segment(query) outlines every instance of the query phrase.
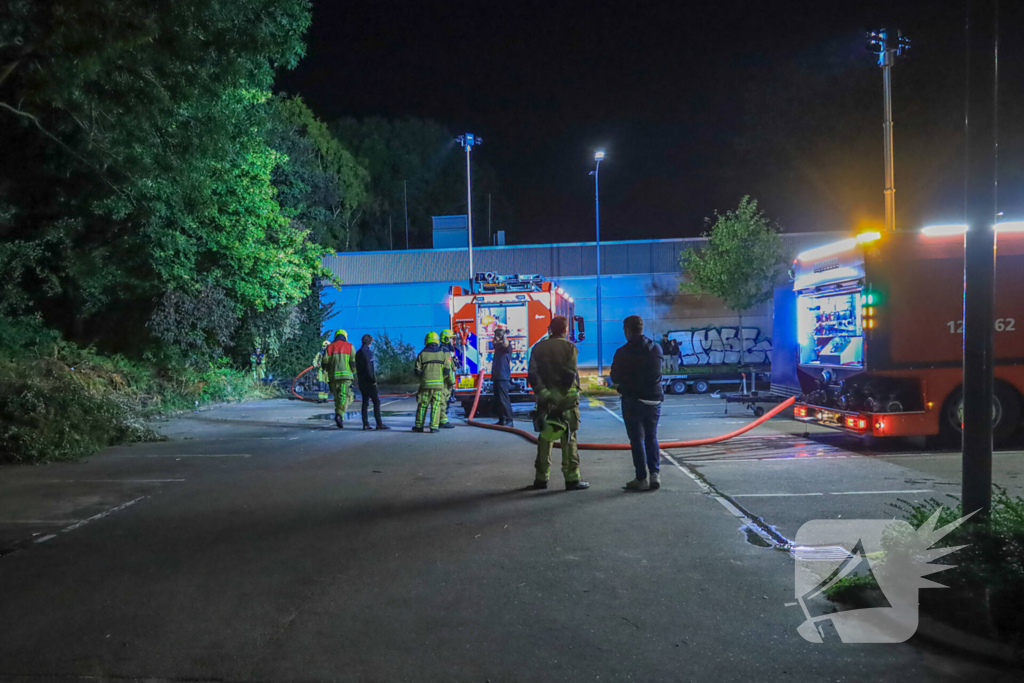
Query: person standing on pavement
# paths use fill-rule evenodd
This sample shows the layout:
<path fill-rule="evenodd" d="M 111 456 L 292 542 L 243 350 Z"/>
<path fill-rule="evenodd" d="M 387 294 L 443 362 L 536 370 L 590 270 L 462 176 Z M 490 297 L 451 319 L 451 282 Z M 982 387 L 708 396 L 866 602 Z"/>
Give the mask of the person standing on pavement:
<path fill-rule="evenodd" d="M 669 343 L 666 358 L 668 365 L 669 374 L 679 374 L 679 364 L 680 348 L 678 342 L 675 338 L 669 337 Z"/>
<path fill-rule="evenodd" d="M 415 362 L 414 373 L 420 381 L 417 397 L 417 409 L 413 431 L 438 433 L 448 389 L 454 387 L 454 377 L 451 356 L 440 348 L 439 335 L 435 332 L 430 332 L 426 335 L 424 348 L 419 354 Z M 425 423 L 428 410 L 430 414 L 430 424 Z"/>
<path fill-rule="evenodd" d="M 580 386 L 577 368 L 578 348 L 565 338 L 568 325 L 566 316 L 554 316 L 549 326 L 549 336 L 535 345 L 530 356 L 528 371 L 529 382 L 536 395 L 535 428 L 539 432 L 533 489 L 547 489 L 550 475 L 551 449 L 553 442 L 560 440 L 562 445 L 562 469 L 566 490 L 583 490 L 589 488 L 589 482 L 582 481 L 579 468 L 580 463 L 577 446 L 577 433 L 580 421 L 578 394 Z"/>
<path fill-rule="evenodd" d="M 391 429 L 383 423 L 381 417 L 381 408 L 375 370 L 375 363 L 372 348 L 373 337 L 367 334 L 362 337 L 362 346 L 356 353 L 356 371 L 359 388 L 362 398 L 361 408 L 362 430 L 371 430 L 368 419 L 368 404 L 372 401 L 375 420 L 377 430 L 386 430 Z"/>
<path fill-rule="evenodd" d="M 510 400 L 511 368 L 510 359 L 511 347 L 505 327 L 499 327 L 495 329 L 493 340 L 493 355 L 491 375 L 493 388 L 493 405 L 496 416 L 498 418 L 497 425 L 504 426 L 514 426 L 513 414 Z"/>
<path fill-rule="evenodd" d="M 657 429 L 664 395 L 661 383 L 663 355 L 661 347 L 643 335 L 643 319 L 635 314 L 624 319 L 623 328 L 627 343 L 616 351 L 611 368 L 611 381 L 621 396 L 621 408 L 622 416 L 630 442 L 636 478 L 625 485 L 628 490 L 655 490 L 660 488 L 660 449 L 657 438 Z"/>
<path fill-rule="evenodd" d="M 443 429 L 451 429 L 455 427 L 450 423 L 448 414 L 450 406 L 453 401 L 454 385 L 446 388 L 443 406 L 443 410 L 439 427 Z M 453 374 L 456 366 L 455 355 L 455 350 L 453 342 L 453 332 L 449 329 L 445 329 L 440 334 L 440 346 L 442 350 L 449 354 L 452 359 Z"/>
<path fill-rule="evenodd" d="M 330 390 L 334 395 L 336 425 L 340 428 L 344 429 L 344 417 L 354 397 L 351 386 L 356 371 L 354 350 L 351 343 L 347 342 L 347 333 L 343 328 L 336 331 L 334 340 L 326 349 L 321 365 L 328 376 Z"/>

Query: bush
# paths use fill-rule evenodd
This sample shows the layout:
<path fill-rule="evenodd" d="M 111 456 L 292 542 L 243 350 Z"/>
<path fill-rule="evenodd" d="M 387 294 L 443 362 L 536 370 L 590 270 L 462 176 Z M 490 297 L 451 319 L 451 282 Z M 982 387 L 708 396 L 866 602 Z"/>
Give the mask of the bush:
<path fill-rule="evenodd" d="M 27 463 L 80 458 L 113 444 L 160 439 L 145 423 L 147 415 L 192 408 L 199 404 L 260 398 L 275 394 L 275 390 L 254 380 L 249 372 L 232 368 L 226 359 L 207 364 L 206 369 L 132 361 L 122 356 L 101 356 L 92 349 L 66 342 L 33 319 L 0 317 L 0 374 L 0 461 Z"/>
<path fill-rule="evenodd" d="M 417 354 L 416 349 L 410 344 L 404 342 L 401 336 L 394 341 L 385 330 L 375 335 L 373 345 L 376 364 L 378 382 L 382 384 L 398 384 L 413 383 L 417 381 L 413 371 Z"/>

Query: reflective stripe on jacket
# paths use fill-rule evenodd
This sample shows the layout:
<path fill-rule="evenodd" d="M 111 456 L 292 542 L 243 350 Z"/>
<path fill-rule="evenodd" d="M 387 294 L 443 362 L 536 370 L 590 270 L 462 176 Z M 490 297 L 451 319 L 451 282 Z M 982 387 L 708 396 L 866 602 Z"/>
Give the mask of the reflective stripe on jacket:
<path fill-rule="evenodd" d="M 420 389 L 443 389 L 453 384 L 452 365 L 451 356 L 435 344 L 430 344 L 423 349 L 417 357 L 414 368 L 414 373 L 420 378 Z"/>
<path fill-rule="evenodd" d="M 355 372 L 355 356 L 352 344 L 346 341 L 336 340 L 327 347 L 322 364 L 323 369 L 328 372 L 332 379 L 353 379 Z"/>

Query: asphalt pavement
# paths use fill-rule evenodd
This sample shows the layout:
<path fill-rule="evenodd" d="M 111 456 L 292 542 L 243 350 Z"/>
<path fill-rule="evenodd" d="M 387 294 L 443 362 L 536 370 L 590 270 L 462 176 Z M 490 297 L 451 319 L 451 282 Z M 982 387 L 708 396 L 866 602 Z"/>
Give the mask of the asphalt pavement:
<path fill-rule="evenodd" d="M 803 436 L 804 425 L 778 419 L 721 445 L 669 451 L 663 463 L 663 488 L 652 493 L 626 493 L 622 487 L 633 474 L 628 452 L 583 451 L 582 472 L 593 488 L 578 493 L 561 491 L 556 450 L 551 490 L 531 491 L 533 447 L 516 436 L 463 426 L 436 434 L 411 433 L 413 401 L 384 399 L 389 432 L 358 431 L 358 417 L 336 430 L 329 406 L 280 400 L 223 407 L 158 423 L 167 441 L 113 448 L 77 463 L 0 469 L 0 681 L 733 681 L 1019 681 L 1019 674 L 961 658 L 916 638 L 894 645 L 811 644 L 796 634 L 804 615 L 794 606 L 793 559 L 783 544 L 808 519 L 895 516 L 891 503 L 956 493 L 959 470 L 954 453 L 918 453 L 913 446 L 864 444 L 825 432 Z M 749 413 L 706 396 L 669 396 L 661 431 L 663 440 L 705 437 L 730 431 L 752 419 Z M 622 442 L 624 433 L 614 397 L 585 403 L 580 441 Z M 996 481 L 1019 493 L 1024 451 L 1013 449 L 996 454 Z"/>

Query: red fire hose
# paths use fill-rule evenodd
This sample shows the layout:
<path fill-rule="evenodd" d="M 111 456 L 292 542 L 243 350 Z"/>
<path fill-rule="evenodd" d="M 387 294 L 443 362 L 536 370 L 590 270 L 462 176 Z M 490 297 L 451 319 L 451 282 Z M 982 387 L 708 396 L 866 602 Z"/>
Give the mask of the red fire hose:
<path fill-rule="evenodd" d="M 790 397 L 752 422 L 738 429 L 726 434 L 710 438 L 676 441 L 663 441 L 659 444 L 661 448 L 670 449 L 693 447 L 712 444 L 724 441 L 746 433 L 776 415 L 796 401 L 796 397 Z M 483 373 L 477 375 L 476 390 L 472 407 L 467 419 L 467 423 L 472 426 L 512 433 L 522 437 L 535 444 L 538 438 L 532 433 L 521 429 L 480 422 L 474 419 L 481 393 Z M 577 448 L 583 450 L 630 450 L 631 446 L 627 443 L 622 444 L 578 443 Z"/>
<path fill-rule="evenodd" d="M 290 387 L 290 392 L 294 395 L 296 399 L 304 401 L 318 403 L 317 399 L 306 398 L 300 395 L 295 391 L 295 387 L 301 377 L 311 370 L 315 369 L 316 366 L 310 366 L 297 375 L 293 380 Z M 410 397 L 416 394 L 387 394 L 379 395 L 379 397 L 384 398 L 392 397 L 399 398 Z"/>

